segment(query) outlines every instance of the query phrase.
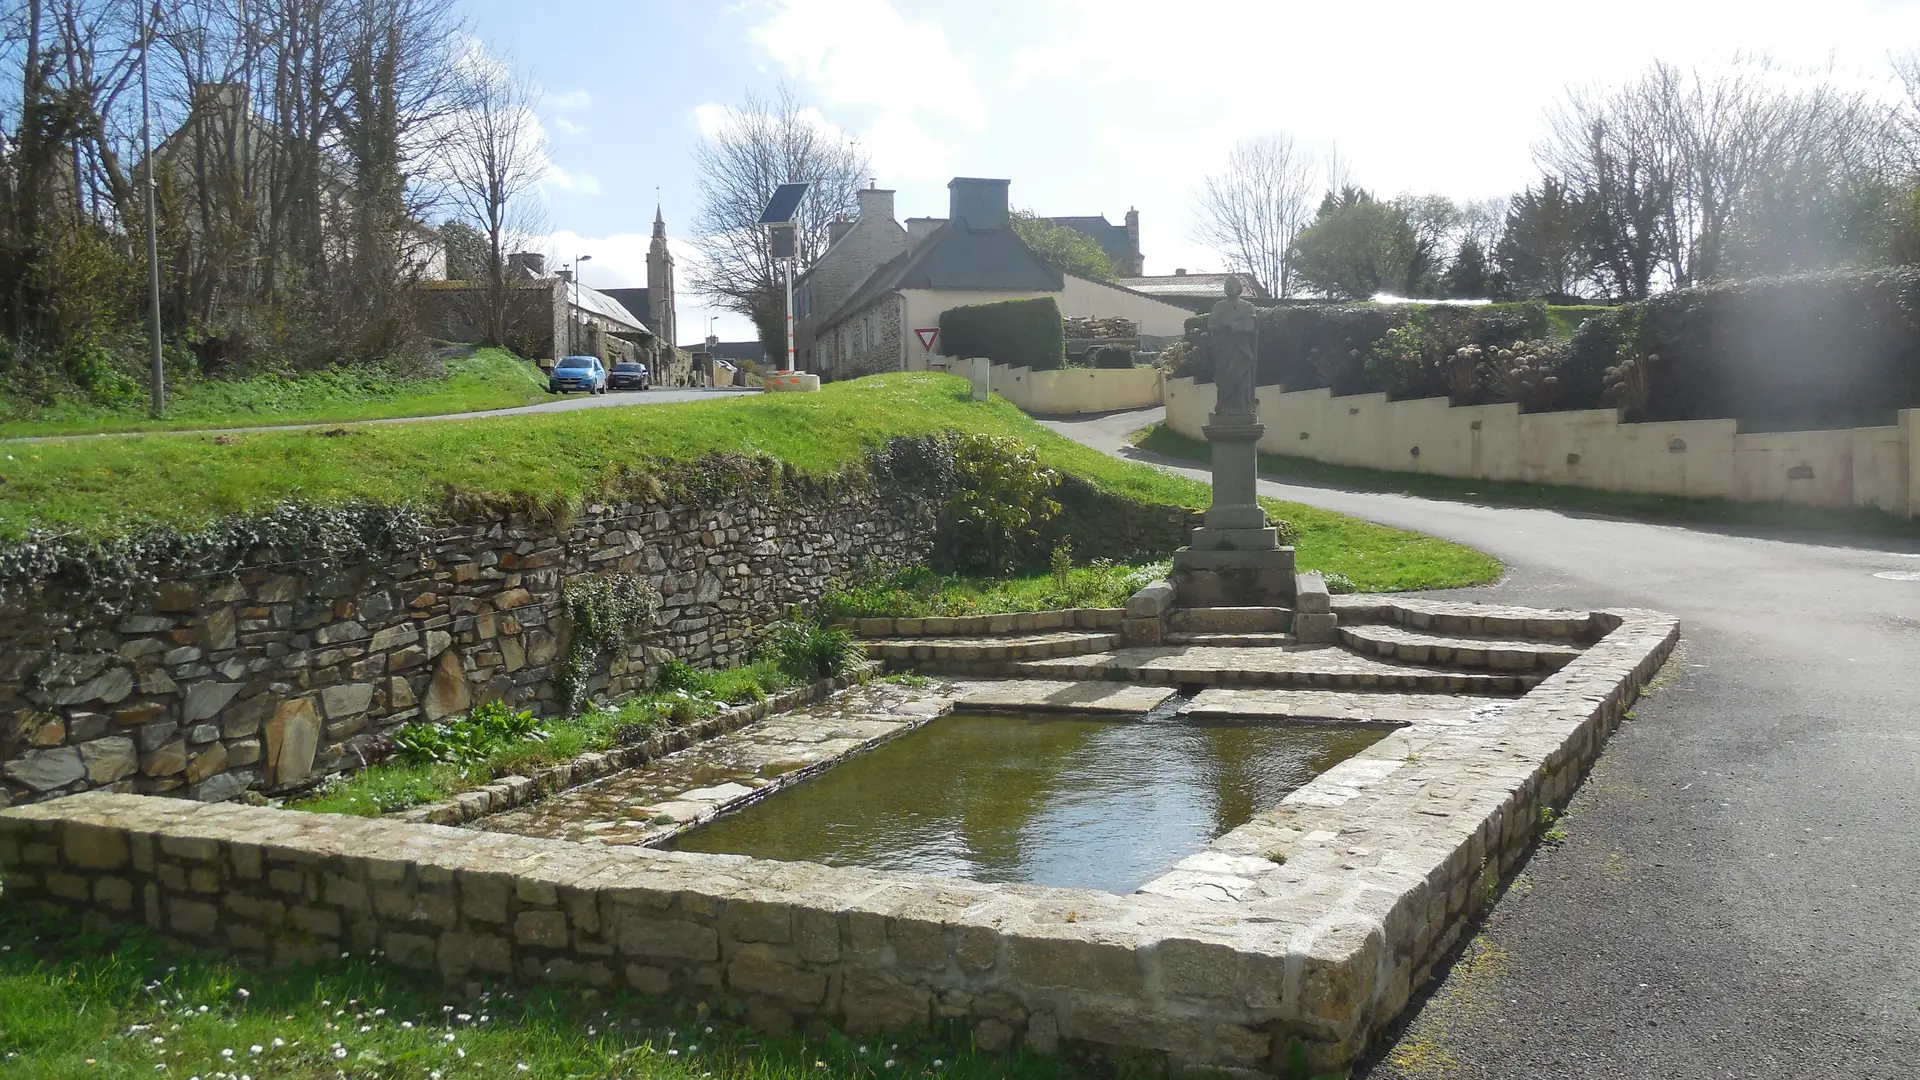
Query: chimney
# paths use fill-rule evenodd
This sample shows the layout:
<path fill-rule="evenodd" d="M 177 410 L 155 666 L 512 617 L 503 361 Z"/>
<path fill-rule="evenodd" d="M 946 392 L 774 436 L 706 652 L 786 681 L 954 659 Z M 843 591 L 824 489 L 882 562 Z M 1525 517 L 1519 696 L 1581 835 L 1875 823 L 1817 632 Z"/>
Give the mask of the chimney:
<path fill-rule="evenodd" d="M 995 232 L 1007 229 L 1009 216 L 1008 201 L 1009 180 L 956 177 L 950 183 L 950 219 L 963 221 L 969 232 Z"/>
<path fill-rule="evenodd" d="M 852 220 L 841 217 L 829 223 L 829 247 L 836 243 L 850 231 L 854 224 Z"/>
<path fill-rule="evenodd" d="M 560 269 L 555 272 L 559 280 L 564 283 L 571 284 L 573 277 L 571 269 Z"/>
<path fill-rule="evenodd" d="M 863 220 L 884 218 L 889 221 L 894 220 L 894 190 L 869 188 L 857 190 L 857 196 L 859 207 L 858 218 Z"/>
<path fill-rule="evenodd" d="M 909 246 L 915 246 L 934 233 L 945 223 L 945 219 L 929 217 L 914 217 L 907 219 L 906 224 L 908 234 Z"/>
<path fill-rule="evenodd" d="M 1125 227 L 1132 249 L 1138 251 L 1140 233 L 1140 217 L 1137 209 L 1129 209 L 1125 216 Z"/>
<path fill-rule="evenodd" d="M 1188 272 L 1186 268 L 1177 268 L 1175 271 L 1175 276 L 1186 276 Z"/>
<path fill-rule="evenodd" d="M 537 279 L 545 276 L 545 255 L 528 251 L 520 253 L 510 253 L 507 257 L 507 267 L 509 275 L 516 278 Z"/>

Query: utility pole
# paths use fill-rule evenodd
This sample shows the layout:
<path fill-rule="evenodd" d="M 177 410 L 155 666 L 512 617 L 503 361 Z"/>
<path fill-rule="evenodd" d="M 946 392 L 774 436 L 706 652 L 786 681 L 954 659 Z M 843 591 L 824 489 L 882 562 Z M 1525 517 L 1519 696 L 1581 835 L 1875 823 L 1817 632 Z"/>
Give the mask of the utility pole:
<path fill-rule="evenodd" d="M 579 301 L 580 293 L 580 263 L 593 259 L 592 255 L 575 255 L 572 277 L 572 310 L 569 314 L 569 354 L 575 355 L 579 354 L 578 329 L 581 309 Z"/>
<path fill-rule="evenodd" d="M 148 13 L 142 27 L 140 65 L 141 98 L 143 114 L 141 132 L 144 166 L 144 195 L 147 268 L 148 272 L 151 407 L 154 417 L 163 415 L 165 404 L 164 366 L 162 337 L 155 192 L 157 181 L 151 141 L 150 115 L 149 56 L 158 10 L 157 2 Z"/>

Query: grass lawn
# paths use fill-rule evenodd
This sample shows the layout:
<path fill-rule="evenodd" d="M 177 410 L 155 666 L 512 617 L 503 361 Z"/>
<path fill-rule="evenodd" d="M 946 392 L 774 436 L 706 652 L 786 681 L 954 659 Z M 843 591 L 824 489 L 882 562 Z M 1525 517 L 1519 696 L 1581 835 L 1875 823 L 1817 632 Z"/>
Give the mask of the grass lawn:
<path fill-rule="evenodd" d="M 1080 608 L 1122 608 L 1134 591 L 1166 576 L 1171 563 L 1163 561 L 1128 564 L 1102 564 L 1072 567 L 1063 582 L 1050 572 L 1001 578 L 938 574 L 924 567 L 913 567 L 879 580 L 855 584 L 821 598 L 820 616 L 835 619 L 870 617 L 907 618 L 965 616 Z"/>
<path fill-rule="evenodd" d="M 1920 537 L 1920 521 L 1908 522 L 1873 508 L 1835 509 L 1599 490 L 1561 485 L 1465 479 L 1328 464 L 1300 457 L 1260 454 L 1258 467 L 1262 478 L 1361 491 L 1383 492 L 1489 505 L 1545 509 L 1651 521 L 1874 536 Z M 1135 444 L 1144 450 L 1169 457 L 1205 463 L 1210 458 L 1207 444 L 1171 431 L 1162 423 L 1137 434 Z"/>
<path fill-rule="evenodd" d="M 817 1080 L 822 1077 L 1067 1078 L 1114 1074 L 1110 1067 L 1094 1070 L 1066 1060 L 976 1053 L 965 1030 L 860 1038 L 761 1035 L 732 1020 L 726 1008 L 575 990 L 496 989 L 471 997 L 449 995 L 435 975 L 405 972 L 355 956 L 312 967 L 250 972 L 219 956 L 172 950 L 139 928 L 92 933 L 65 916 L 37 914 L 0 899 L 0 1078 L 55 1080 L 114 1078 L 313 1080 L 353 1077 L 365 1080 L 674 1080 L 713 1077 L 747 1080 Z"/>
<path fill-rule="evenodd" d="M 1035 445 L 1048 466 L 1083 477 L 1100 488 L 1152 502 L 1205 505 L 1206 486 L 1155 469 L 1114 459 L 1048 431 L 1001 399 L 973 402 L 967 381 L 943 374 L 898 374 L 832 384 L 817 394 L 774 394 L 642 408 L 597 409 L 466 421 L 209 435 L 144 435 L 61 442 L 0 445 L 0 540 L 37 528 L 97 537 L 145 524 L 189 526 L 291 500 L 326 505 L 358 500 L 435 506 L 455 493 L 546 505 L 632 484 L 631 474 L 689 461 L 714 452 L 765 454 L 811 474 L 831 473 L 862 459 L 894 437 L 958 430 L 1015 435 Z"/>
<path fill-rule="evenodd" d="M 288 376 L 269 374 L 234 380 L 197 379 L 169 387 L 166 415 L 158 420 L 149 415 L 144 400 L 117 408 L 67 403 L 42 408 L 0 398 L 0 438 L 116 432 L 152 431 L 334 422 L 466 412 L 515 407 L 549 399 L 544 375 L 537 366 L 504 350 L 488 348 L 467 357 L 447 360 L 447 379 L 397 379 L 366 371 L 339 370 Z"/>

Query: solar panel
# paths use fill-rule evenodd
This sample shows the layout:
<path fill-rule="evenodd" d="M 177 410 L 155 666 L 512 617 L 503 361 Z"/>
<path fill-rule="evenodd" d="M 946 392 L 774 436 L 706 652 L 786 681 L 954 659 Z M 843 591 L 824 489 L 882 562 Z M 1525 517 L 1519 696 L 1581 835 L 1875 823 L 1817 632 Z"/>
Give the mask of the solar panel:
<path fill-rule="evenodd" d="M 795 221 L 799 203 L 812 185 L 807 182 L 779 184 L 759 219 L 759 224 L 787 224 Z"/>

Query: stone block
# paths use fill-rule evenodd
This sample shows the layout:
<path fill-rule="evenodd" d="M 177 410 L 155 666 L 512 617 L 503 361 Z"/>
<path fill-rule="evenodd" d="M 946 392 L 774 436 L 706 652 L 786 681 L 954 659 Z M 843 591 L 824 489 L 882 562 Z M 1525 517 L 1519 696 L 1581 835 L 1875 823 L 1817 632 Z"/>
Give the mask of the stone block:
<path fill-rule="evenodd" d="M 1315 614 L 1297 613 L 1294 617 L 1294 637 L 1300 644 L 1329 644 L 1338 641 L 1338 615 L 1331 613 Z"/>
<path fill-rule="evenodd" d="M 1307 571 L 1296 574 L 1296 597 L 1294 607 L 1297 613 L 1322 614 L 1331 612 L 1331 597 L 1322 574 L 1316 571 Z"/>
<path fill-rule="evenodd" d="M 210 938 L 216 933 L 219 919 L 218 910 L 212 903 L 176 897 L 168 901 L 169 926 L 176 932 L 195 938 Z"/>
<path fill-rule="evenodd" d="M 215 742 L 190 757 L 186 769 L 186 776 L 189 784 L 198 783 L 218 773 L 224 772 L 228 766 L 228 754 L 224 743 Z"/>
<path fill-rule="evenodd" d="M 732 941 L 742 942 L 790 943 L 793 939 L 793 909 L 786 904 L 751 901 L 730 901 L 724 912 L 721 921 L 722 929 Z"/>
<path fill-rule="evenodd" d="M 271 787 L 284 787 L 306 778 L 312 770 L 321 730 L 320 718 L 310 698 L 303 697 L 281 702 L 265 725 L 267 773 Z"/>
<path fill-rule="evenodd" d="M 23 785 L 36 792 L 54 791 L 81 780 L 86 776 L 87 770 L 79 749 L 71 747 L 30 750 L 0 767 L 0 774 L 12 781 Z"/>
<path fill-rule="evenodd" d="M 660 968 L 646 965 L 629 964 L 625 966 L 624 971 L 628 985 L 637 992 L 648 995 L 659 995 L 667 993 L 672 989 L 672 979 L 670 973 Z"/>
<path fill-rule="evenodd" d="M 440 654 L 440 659 L 435 665 L 431 682 L 422 701 L 423 711 L 429 720 L 437 720 L 466 711 L 472 705 L 472 696 L 457 651 L 449 649 Z"/>
<path fill-rule="evenodd" d="M 226 707 L 243 688 L 243 684 L 210 680 L 201 680 L 189 688 L 183 709 L 183 720 L 188 723 L 196 723 L 213 717 Z"/>
<path fill-rule="evenodd" d="M 1030 986 L 1070 988 L 1120 996 L 1139 996 L 1145 991 L 1140 959 L 1132 949 L 1098 942 L 1036 937 L 1009 937 L 1007 941 L 1014 977 Z"/>
<path fill-rule="evenodd" d="M 727 965 L 727 983 L 730 988 L 743 993 L 768 995 L 799 1005 L 817 1005 L 824 999 L 827 983 L 825 975 L 798 967 L 786 961 L 773 946 L 762 944 L 742 946 Z"/>
<path fill-rule="evenodd" d="M 504 936 L 450 932 L 442 935 L 438 947 L 439 967 L 443 974 L 450 976 L 461 976 L 474 971 L 504 975 L 512 973 L 512 945 Z"/>
<path fill-rule="evenodd" d="M 417 970 L 429 970 L 435 966 L 436 943 L 433 938 L 418 934 L 390 931 L 385 934 L 383 947 L 389 961 L 399 966 Z"/>
<path fill-rule="evenodd" d="M 890 973 L 857 967 L 845 973 L 841 995 L 841 1010 L 846 1031 L 856 1035 L 926 1026 L 930 1022 L 932 994 L 926 987 L 909 983 Z"/>
<path fill-rule="evenodd" d="M 617 948 L 622 955 L 636 955 L 693 961 L 711 961 L 719 958 L 718 936 L 714 928 L 685 920 L 655 917 L 631 908 L 620 909 L 614 933 Z"/>
<path fill-rule="evenodd" d="M 562 949 L 568 945 L 569 939 L 567 920 L 564 913 L 556 910 L 520 912 L 515 921 L 515 940 L 519 945 L 555 949 Z"/>
<path fill-rule="evenodd" d="M 106 871 L 119 869 L 130 862 L 130 852 L 125 833 L 119 829 L 68 821 L 61 827 L 61 849 L 67 865 L 78 869 Z"/>
<path fill-rule="evenodd" d="M 336 720 L 357 717 L 366 712 L 370 705 L 376 688 L 372 682 L 362 683 L 352 683 L 328 687 L 321 691 L 322 705 L 327 719 Z"/>
<path fill-rule="evenodd" d="M 1123 647 L 1134 648 L 1158 646 L 1163 642 L 1164 624 L 1160 618 L 1130 618 L 1123 620 L 1121 627 L 1121 643 Z"/>
<path fill-rule="evenodd" d="M 141 762 L 141 774 L 150 777 L 160 777 L 171 776 L 183 772 L 187 765 L 187 749 L 185 740 L 176 738 L 161 745 L 143 756 Z"/>

